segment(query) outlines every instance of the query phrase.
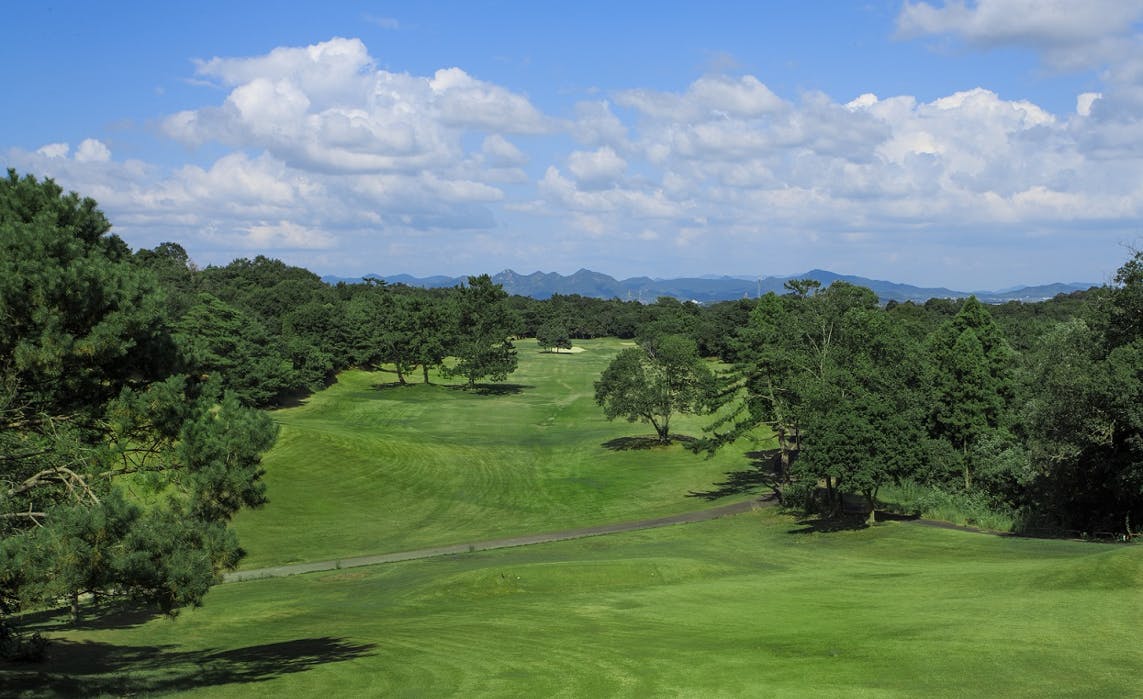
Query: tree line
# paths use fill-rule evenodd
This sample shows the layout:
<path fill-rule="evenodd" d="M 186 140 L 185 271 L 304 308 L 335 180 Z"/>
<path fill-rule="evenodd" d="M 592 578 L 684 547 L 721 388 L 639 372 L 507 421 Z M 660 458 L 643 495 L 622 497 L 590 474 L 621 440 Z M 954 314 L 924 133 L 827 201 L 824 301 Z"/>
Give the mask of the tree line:
<path fill-rule="evenodd" d="M 842 507 L 842 492 L 862 494 L 872 508 L 882 485 L 913 482 L 980 499 L 1013 516 L 1018 530 L 1119 533 L 1130 538 L 1143 515 L 1143 300 L 1143 253 L 1137 251 L 1115 276 L 1115 284 L 1039 303 L 988 308 L 975 299 L 880 306 L 870 290 L 838 282 L 824 289 L 811 280 L 790 282 L 784 295 L 767 294 L 755 304 L 746 323 L 735 330 L 726 359 L 731 363 L 714 404 L 724 410 L 701 442 L 702 449 L 717 449 L 764 425 L 774 434 L 779 448 L 777 488 L 803 508 L 835 513 Z"/>
<path fill-rule="evenodd" d="M 519 338 L 535 338 L 540 349 L 568 347 L 573 340 L 609 336 L 639 341 L 604 379 L 604 387 L 624 377 L 629 400 L 633 381 L 653 385 L 658 401 L 621 405 L 596 391 L 606 414 L 652 421 L 658 439 L 667 439 L 670 413 L 716 411 L 723 416 L 699 441 L 698 447 L 711 450 L 765 424 L 777 438 L 781 475 L 793 500 L 799 498 L 795 483 L 820 484 L 824 492 L 812 506 L 829 511 L 840 507 L 842 492 L 859 493 L 872 502 L 884 484 L 910 482 L 962 495 L 1014 516 L 1024 529 L 1130 533 L 1143 515 L 1137 444 L 1141 419 L 1131 407 L 1140 389 L 1136 354 L 1138 343 L 1139 254 L 1134 254 L 1110 285 L 1041 302 L 986 306 L 974 298 L 881 304 L 870 290 L 840 282 L 823 289 L 811 280 L 791 281 L 785 293 L 702 306 L 664 297 L 652 303 L 558 295 L 545 300 L 508 296 L 484 276 L 453 289 L 423 289 L 375 282 L 327 285 L 311 272 L 263 257 L 198 270 L 175 243 L 134 253 L 138 265 L 155 273 L 166 293 L 178 332 L 206 368 L 214 368 L 249 405 L 269 406 L 322 386 L 346 366 L 385 367 L 402 384 L 416 372 L 424 382 L 435 369 L 467 383 L 505 379 L 514 367 Z M 690 353 L 730 367 L 708 380 Z M 221 341 L 247 336 L 233 348 Z"/>
<path fill-rule="evenodd" d="M 20 609 L 66 598 L 78 616 L 82 594 L 142 600 L 167 610 L 200 602 L 207 588 L 244 555 L 228 525 L 237 510 L 266 502 L 259 458 L 275 441 L 275 426 L 259 408 L 280 405 L 323 387 L 346 367 L 385 368 L 399 385 L 440 375 L 469 387 L 506 379 L 516 367 L 519 342 L 535 342 L 542 351 L 569 347 L 573 340 L 609 336 L 635 340 L 600 378 L 595 393 L 607 416 L 648 420 L 662 442 L 670 439 L 670 415 L 690 411 L 720 415 L 693 448 L 715 450 L 764 427 L 778 442 L 776 485 L 790 502 L 827 511 L 839 509 L 843 492 L 860 493 L 872 503 L 887 483 L 910 481 L 977 497 L 1018 515 L 1022 526 L 1133 533 L 1143 514 L 1143 253 L 1134 253 L 1110 285 L 1040 303 L 987 307 L 973 299 L 880 305 L 870 290 L 839 282 L 822 289 L 813 281 L 791 281 L 785 293 L 704 306 L 663 297 L 652 304 L 569 295 L 542 300 L 509 296 L 484 274 L 451 289 L 422 289 L 373 281 L 330 285 L 308 270 L 261 256 L 200 269 L 177 242 L 132 252 L 92 201 L 63 191 L 54 182 L 9 172 L 0 184 L 0 648 L 20 647 L 6 620 Z"/>

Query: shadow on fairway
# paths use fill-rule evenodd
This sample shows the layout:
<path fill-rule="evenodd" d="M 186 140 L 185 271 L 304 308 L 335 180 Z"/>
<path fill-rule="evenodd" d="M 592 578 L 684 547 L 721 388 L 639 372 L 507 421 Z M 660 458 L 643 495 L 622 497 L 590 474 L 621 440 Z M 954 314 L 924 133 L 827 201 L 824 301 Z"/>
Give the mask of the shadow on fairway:
<path fill-rule="evenodd" d="M 870 527 L 866 513 L 859 514 L 845 514 L 830 518 L 804 519 L 797 522 L 804 528 L 789 530 L 788 533 L 795 534 L 824 533 L 842 531 L 855 531 Z M 919 514 L 905 514 L 876 510 L 874 514 L 876 523 L 891 521 L 912 521 L 921 519 Z"/>
<path fill-rule="evenodd" d="M 407 381 L 407 382 L 403 384 L 398 381 L 394 381 L 390 382 L 384 382 L 373 384 L 373 389 L 379 391 L 408 387 L 415 385 L 419 385 L 420 382 L 415 383 Z"/>
<path fill-rule="evenodd" d="M 778 449 L 766 451 L 751 451 L 744 454 L 752 461 L 745 470 L 726 472 L 726 480 L 716 483 L 710 491 L 688 491 L 688 497 L 696 497 L 708 500 L 714 500 L 728 496 L 756 492 L 766 487 L 777 492 L 776 486 L 780 477 L 780 462 Z"/>
<path fill-rule="evenodd" d="M 623 437 L 612 439 L 600 445 L 605 448 L 612 451 L 620 451 L 643 450 L 669 446 L 675 442 L 692 443 L 697 440 L 693 437 L 686 435 L 672 435 L 667 443 L 662 443 L 656 436 Z"/>
<path fill-rule="evenodd" d="M 293 408 L 305 405 L 314 393 L 327 389 L 337 383 L 337 376 L 327 376 L 321 383 L 320 387 L 316 389 L 304 389 L 279 397 L 275 407 L 280 408 Z"/>
<path fill-rule="evenodd" d="M 151 609 L 144 609 L 124 603 L 108 602 L 95 605 L 88 605 L 83 608 L 83 614 L 78 621 L 72 622 L 65 609 L 48 610 L 24 614 L 20 618 L 20 627 L 32 631 L 44 632 L 71 629 L 94 630 L 116 630 L 137 627 L 163 615 L 161 612 Z"/>
<path fill-rule="evenodd" d="M 505 395 L 518 395 L 526 390 L 535 388 L 535 386 L 510 383 L 498 383 L 496 384 L 477 384 L 468 390 L 478 395 L 500 396 Z M 464 390 L 466 386 L 458 386 L 459 389 Z"/>
<path fill-rule="evenodd" d="M 349 660 L 368 655 L 375 645 L 350 642 L 341 638 L 319 637 L 250 646 L 229 650 L 173 651 L 171 646 L 122 646 L 98 642 L 77 642 L 53 640 L 48 650 L 48 660 L 40 664 L 0 663 L 0 684 L 14 695 L 43 696 L 71 696 L 126 695 L 161 693 L 198 688 L 267 681 L 283 675 L 306 671 L 324 664 Z"/>
<path fill-rule="evenodd" d="M 866 515 L 844 515 L 830 518 L 803 519 L 796 523 L 803 528 L 787 530 L 789 534 L 802 534 L 825 533 L 844 531 L 855 531 L 869 528 Z"/>

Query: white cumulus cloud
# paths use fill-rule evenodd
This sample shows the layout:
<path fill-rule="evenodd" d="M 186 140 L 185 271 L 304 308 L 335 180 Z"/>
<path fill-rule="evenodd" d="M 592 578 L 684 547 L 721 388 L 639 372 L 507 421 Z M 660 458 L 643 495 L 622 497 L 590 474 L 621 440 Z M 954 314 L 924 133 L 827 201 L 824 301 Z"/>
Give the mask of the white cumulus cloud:
<path fill-rule="evenodd" d="M 1143 16 L 1143 0 L 979 0 L 971 4 L 958 0 L 947 0 L 941 6 L 927 1 L 913 2 L 906 0 L 897 18 L 898 35 L 907 38 L 934 35 L 953 36 L 976 46 L 991 47 L 1014 45 L 1039 49 L 1048 63 L 1059 68 L 1090 68 L 1121 60 L 1138 52 L 1139 23 Z"/>
<path fill-rule="evenodd" d="M 627 162 L 622 158 L 608 145 L 595 151 L 574 151 L 568 157 L 568 169 L 582 185 L 594 186 L 605 186 L 614 182 L 622 176 L 627 166 Z"/>

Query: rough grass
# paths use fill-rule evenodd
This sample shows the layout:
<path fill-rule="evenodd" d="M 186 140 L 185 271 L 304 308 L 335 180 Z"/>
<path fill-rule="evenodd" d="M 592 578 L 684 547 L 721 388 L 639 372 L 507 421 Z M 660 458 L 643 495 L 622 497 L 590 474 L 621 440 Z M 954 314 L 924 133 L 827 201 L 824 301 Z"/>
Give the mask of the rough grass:
<path fill-rule="evenodd" d="M 1143 548 L 995 537 L 893 522 L 862 530 L 814 533 L 771 510 L 716 521 L 613 536 L 218 587 L 203 608 L 188 611 L 175 620 L 109 616 L 82 630 L 63 632 L 49 675 L 6 668 L 2 686 L 14 693 L 160 693 L 177 690 L 200 696 L 1019 696 L 1138 696 L 1143 654 L 1136 635 L 1143 619 Z M 43 618 L 40 625 L 50 630 L 60 618 Z"/>
<path fill-rule="evenodd" d="M 954 493 L 936 487 L 920 485 L 912 482 L 905 482 L 899 485 L 884 486 L 879 493 L 879 499 L 893 511 L 918 515 L 924 518 L 987 529 L 993 531 L 1009 532 L 1013 529 L 1014 521 L 1012 513 L 1002 511 L 991 505 L 983 494 Z"/>
<path fill-rule="evenodd" d="M 261 510 L 241 513 L 235 525 L 248 555 L 242 566 L 248 568 L 377 553 L 666 515 L 706 506 L 706 501 L 687 496 L 689 491 L 706 491 L 732 473 L 751 470 L 746 453 L 760 445 L 743 442 L 711 459 L 691 453 L 683 445 L 630 449 L 631 438 L 654 434 L 649 425 L 607 421 L 593 399 L 593 384 L 621 346 L 615 339 L 576 343 L 586 351 L 575 353 L 540 353 L 527 341 L 520 341 L 520 365 L 507 384 L 468 392 L 447 384 L 395 386 L 391 373 L 344 372 L 336 385 L 310 398 L 306 404 L 273 413 L 282 427 L 279 442 L 264 460 L 270 504 Z M 674 432 L 698 436 L 708 418 L 675 418 Z"/>

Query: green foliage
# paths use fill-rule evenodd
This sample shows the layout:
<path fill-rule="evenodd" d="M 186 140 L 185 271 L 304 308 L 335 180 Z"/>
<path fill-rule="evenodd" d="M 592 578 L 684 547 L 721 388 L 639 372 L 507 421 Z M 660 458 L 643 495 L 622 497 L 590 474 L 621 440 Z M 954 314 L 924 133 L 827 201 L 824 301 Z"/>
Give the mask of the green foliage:
<path fill-rule="evenodd" d="M 447 368 L 448 375 L 465 377 L 469 388 L 482 380 L 502 382 L 516 369 L 518 363 L 516 350 L 510 336 L 514 321 L 506 301 L 507 295 L 500 286 L 492 283 L 488 275 L 469 277 L 468 285 L 460 289 L 456 301 L 456 333 L 451 354 L 456 358 L 455 364 Z"/>
<path fill-rule="evenodd" d="M 536 334 L 537 344 L 545 351 L 549 351 L 563 349 L 571 349 L 572 343 L 568 332 L 565 326 L 561 323 L 557 321 L 547 321 L 537 330 Z"/>
<path fill-rule="evenodd" d="M 126 385 L 170 371 L 174 358 L 154 278 L 131 264 L 127 248 L 118 237 L 107 234 L 111 226 L 92 200 L 65 193 L 51 180 L 38 181 L 30 175 L 20 178 L 10 169 L 7 179 L 0 180 L 0 318 L 5 332 L 0 333 L 0 379 L 27 410 L 55 412 L 94 411 Z"/>
<path fill-rule="evenodd" d="M 922 517 L 926 519 L 966 526 L 976 527 L 997 532 L 1008 532 L 1013 530 L 1017 525 L 1016 511 L 1002 503 L 995 502 L 982 487 L 970 492 L 950 489 L 939 485 L 927 484 L 907 479 L 899 483 L 886 486 L 878 496 L 886 508 L 897 513 Z"/>
<path fill-rule="evenodd" d="M 1031 460 L 1037 476 L 1032 482 L 1024 518 L 1030 528 L 1057 527 L 1072 530 L 1133 533 L 1143 519 L 1143 384 L 1143 331 L 1136 313 L 1143 286 L 1143 253 L 1136 253 L 1116 276 L 1119 285 L 1098 296 L 1089 321 L 1078 319 L 1059 325 L 1044 337 L 1029 375 L 1027 415 Z"/>
<path fill-rule="evenodd" d="M 218 383 L 170 375 L 177 357 L 165 312 L 169 308 L 147 265 L 132 257 L 91 200 L 65 194 L 52 182 L 12 174 L 0 184 L 0 314 L 7 324 L 0 338 L 0 630 L 8 634 L 6 616 L 19 609 L 69 599 L 76 616 L 81 592 L 142 598 L 169 611 L 186 604 L 197 604 L 223 569 L 234 566 L 242 553 L 226 525 L 239 507 L 258 506 L 264 499 L 259 461 L 274 439 L 275 429 L 266 416 L 242 407 L 235 396 L 221 393 Z M 201 322 L 218 362 L 234 347 L 222 331 L 241 332 L 236 323 L 222 330 Z M 168 245 L 149 260 L 177 260 L 180 251 Z M 234 321 L 232 311 L 213 298 L 211 309 Z M 188 330 L 208 314 L 189 315 Z"/>
<path fill-rule="evenodd" d="M 264 406 L 273 404 L 285 396 L 304 388 L 304 383 L 297 374 L 291 361 L 282 352 L 258 319 L 206 292 L 197 297 L 195 303 L 176 324 L 176 337 L 189 370 L 195 374 L 218 377 L 226 388 L 231 389 L 249 405 Z"/>
<path fill-rule="evenodd" d="M 200 602 L 208 587 L 217 581 L 221 571 L 234 567 L 242 554 L 227 524 L 240 507 L 257 507 L 265 501 L 259 455 L 271 446 L 277 430 L 265 414 L 244 408 L 232 394 L 219 395 L 215 387 L 190 385 L 181 377 L 174 377 L 142 389 L 128 389 L 106 406 L 102 430 L 80 436 L 64 431 L 34 433 L 26 428 L 8 431 L 8 445 L 20 439 L 22 448 L 5 449 L 7 495 L 3 500 L 0 585 L 8 611 L 71 597 L 74 611 L 79 592 L 124 596 L 154 604 L 166 611 Z"/>
<path fill-rule="evenodd" d="M 177 319 L 183 315 L 194 302 L 194 298 L 201 284 L 201 276 L 185 249 L 180 244 L 173 242 L 164 242 L 152 249 L 141 249 L 134 254 L 135 263 L 154 274 L 163 292 L 168 317 Z"/>
<path fill-rule="evenodd" d="M 609 421 L 621 416 L 631 422 L 642 420 L 652 424 L 661 443 L 670 442 L 670 421 L 673 414 L 701 414 L 709 411 L 714 391 L 714 374 L 698 355 L 695 343 L 688 338 L 672 335 L 646 339 L 637 347 L 622 350 L 595 383 L 595 398 Z"/>
<path fill-rule="evenodd" d="M 965 490 L 972 490 L 974 465 L 971 453 L 975 443 L 989 435 L 1007 430 L 1012 422 L 1011 405 L 1015 390 L 1014 372 L 1014 355 L 1000 329 L 986 309 L 975 297 L 970 297 L 955 316 L 938 327 L 930 336 L 927 343 L 928 371 L 928 384 L 930 388 L 930 432 L 933 437 L 946 440 L 962 453 L 961 473 Z"/>
<path fill-rule="evenodd" d="M 759 300 L 751 312 L 749 325 L 739 332 L 732 383 L 722 397 L 728 411 L 711 427 L 713 447 L 758 425 L 768 425 L 779 439 L 783 475 L 824 482 L 831 506 L 840 506 L 839 486 L 862 493 L 872 502 L 879 487 L 916 469 L 921 460 L 918 448 L 920 443 L 917 352 L 909 336 L 879 307 L 872 291 L 838 282 L 823 290 L 814 282 L 805 280 L 789 283 L 790 294 L 781 298 L 771 293 Z"/>

